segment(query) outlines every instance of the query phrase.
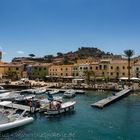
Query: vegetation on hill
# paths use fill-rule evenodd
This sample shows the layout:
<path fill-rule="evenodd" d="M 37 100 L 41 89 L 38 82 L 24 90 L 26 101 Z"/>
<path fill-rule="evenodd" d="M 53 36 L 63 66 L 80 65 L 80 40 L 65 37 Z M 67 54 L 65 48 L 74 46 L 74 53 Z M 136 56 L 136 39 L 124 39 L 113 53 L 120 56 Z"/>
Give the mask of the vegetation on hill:
<path fill-rule="evenodd" d="M 70 51 L 72 52 L 63 53 L 61 52 L 57 52 L 57 56 L 54 56 L 49 54 L 39 58 L 35 56 L 37 55 L 33 54 L 29 54 L 29 57 L 17 57 L 13 58 L 12 62 L 20 61 L 24 60 L 28 60 L 40 62 L 46 62 L 50 63 L 56 61 L 57 58 L 57 60 L 61 59 L 61 63 L 65 63 L 64 64 L 71 62 L 70 63 L 74 62 L 78 59 L 81 58 L 79 59 L 90 57 L 96 57 L 100 58 L 104 56 L 113 56 L 113 54 L 109 52 L 105 53 L 105 52 L 97 48 L 93 47 L 80 47 L 82 48 L 78 48 L 78 50 L 74 52 Z"/>

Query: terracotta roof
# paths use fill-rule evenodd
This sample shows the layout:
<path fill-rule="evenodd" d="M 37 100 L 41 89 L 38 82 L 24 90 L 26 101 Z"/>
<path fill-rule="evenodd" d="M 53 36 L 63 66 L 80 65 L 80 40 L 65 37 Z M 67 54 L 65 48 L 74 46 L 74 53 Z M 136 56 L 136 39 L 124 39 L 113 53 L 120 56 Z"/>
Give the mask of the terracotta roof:
<path fill-rule="evenodd" d="M 52 63 L 36 63 L 31 66 L 36 67 L 42 67 L 45 66 L 43 67 L 47 66 L 45 67 L 52 65 Z"/>
<path fill-rule="evenodd" d="M 128 63 L 128 61 L 126 60 L 113 60 L 109 63 L 114 64 L 119 64 L 122 63 L 120 64 Z"/>

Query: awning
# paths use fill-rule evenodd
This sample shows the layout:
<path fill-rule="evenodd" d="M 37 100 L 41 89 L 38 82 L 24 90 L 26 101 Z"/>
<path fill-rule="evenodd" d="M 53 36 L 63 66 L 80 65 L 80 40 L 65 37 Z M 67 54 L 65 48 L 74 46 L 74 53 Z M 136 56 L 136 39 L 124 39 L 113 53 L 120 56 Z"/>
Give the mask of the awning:
<path fill-rule="evenodd" d="M 140 78 L 135 77 L 133 77 L 129 79 L 133 80 L 140 80 Z"/>
<path fill-rule="evenodd" d="M 123 80 L 128 80 L 128 77 L 121 77 L 118 79 Z"/>

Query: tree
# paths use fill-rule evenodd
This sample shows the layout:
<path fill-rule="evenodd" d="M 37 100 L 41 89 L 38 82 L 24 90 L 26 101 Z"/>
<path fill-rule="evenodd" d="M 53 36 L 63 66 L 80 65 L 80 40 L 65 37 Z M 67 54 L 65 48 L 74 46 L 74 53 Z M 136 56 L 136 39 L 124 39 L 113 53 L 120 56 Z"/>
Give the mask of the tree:
<path fill-rule="evenodd" d="M 68 59 L 67 55 L 65 55 L 63 56 L 64 60 L 64 64 L 68 64 Z"/>
<path fill-rule="evenodd" d="M 30 54 L 28 55 L 32 58 L 36 56 L 34 54 Z"/>
<path fill-rule="evenodd" d="M 6 73 L 9 79 L 10 78 L 12 80 L 18 80 L 19 76 L 18 78 L 18 75 L 16 71 L 9 71 Z"/>
<path fill-rule="evenodd" d="M 63 55 L 63 53 L 59 52 L 57 52 L 57 56 L 60 57 L 64 56 Z"/>
<path fill-rule="evenodd" d="M 88 85 L 90 84 L 92 79 L 94 78 L 95 81 L 95 73 L 94 72 L 90 70 L 88 70 L 84 71 L 85 82 L 86 81 Z"/>
<path fill-rule="evenodd" d="M 44 58 L 49 62 L 47 63 L 51 63 L 53 59 L 53 55 L 45 55 Z"/>
<path fill-rule="evenodd" d="M 128 85 L 130 88 L 130 71 L 131 67 L 130 64 L 131 58 L 134 54 L 134 50 L 128 49 L 129 50 L 124 50 L 124 56 L 127 57 L 128 63 Z"/>

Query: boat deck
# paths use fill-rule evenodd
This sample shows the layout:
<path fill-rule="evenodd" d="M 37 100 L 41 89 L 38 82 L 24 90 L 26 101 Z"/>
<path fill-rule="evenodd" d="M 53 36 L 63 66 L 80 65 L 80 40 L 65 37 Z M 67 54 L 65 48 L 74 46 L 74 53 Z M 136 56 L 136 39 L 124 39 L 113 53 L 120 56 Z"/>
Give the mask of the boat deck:
<path fill-rule="evenodd" d="M 19 104 L 11 103 L 8 101 L 2 101 L 4 102 L 0 102 L 0 106 L 12 108 L 22 110 L 30 111 L 30 107 L 28 106 Z M 37 107 L 36 111 L 40 110 L 38 109 Z"/>

